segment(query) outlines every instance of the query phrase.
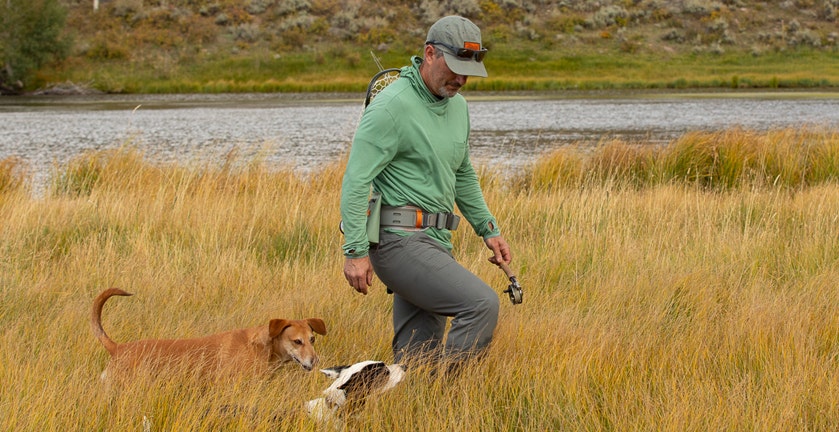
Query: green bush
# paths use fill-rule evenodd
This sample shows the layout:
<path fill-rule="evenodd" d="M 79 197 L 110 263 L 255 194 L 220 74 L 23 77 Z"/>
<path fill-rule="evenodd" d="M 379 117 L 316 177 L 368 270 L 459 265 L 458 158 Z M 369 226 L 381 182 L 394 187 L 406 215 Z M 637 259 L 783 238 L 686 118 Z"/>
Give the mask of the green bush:
<path fill-rule="evenodd" d="M 22 90 L 31 73 L 52 60 L 64 58 L 72 43 L 63 33 L 67 13 L 57 0 L 7 0 L 0 3 L 0 64 L 0 94 L 18 92 Z"/>

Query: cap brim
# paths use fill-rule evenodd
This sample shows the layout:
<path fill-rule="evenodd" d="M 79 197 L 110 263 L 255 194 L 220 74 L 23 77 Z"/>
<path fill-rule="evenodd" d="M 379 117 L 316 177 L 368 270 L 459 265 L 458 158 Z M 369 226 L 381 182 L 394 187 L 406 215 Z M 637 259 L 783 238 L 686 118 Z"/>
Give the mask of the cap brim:
<path fill-rule="evenodd" d="M 486 78 L 488 75 L 483 62 L 478 62 L 471 59 L 461 59 L 447 52 L 443 52 L 444 56 L 447 65 L 451 71 L 458 75 L 471 76 L 477 76 Z"/>

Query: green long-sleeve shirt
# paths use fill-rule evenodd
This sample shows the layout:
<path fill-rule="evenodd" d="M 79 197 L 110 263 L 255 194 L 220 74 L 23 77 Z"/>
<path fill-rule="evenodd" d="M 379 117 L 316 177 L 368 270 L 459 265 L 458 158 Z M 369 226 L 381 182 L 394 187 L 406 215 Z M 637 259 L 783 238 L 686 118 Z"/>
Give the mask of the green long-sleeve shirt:
<path fill-rule="evenodd" d="M 370 185 L 382 195 L 382 204 L 389 206 L 415 205 L 429 212 L 453 212 L 455 205 L 479 236 L 486 238 L 501 235 L 496 220 L 488 209 L 475 172 L 470 160 L 468 143 L 470 127 L 468 109 L 465 99 L 459 94 L 449 98 L 439 99 L 428 90 L 419 73 L 420 58 L 412 57 L 412 64 L 401 69 L 400 78 L 382 91 L 366 109 L 355 134 L 342 184 L 341 213 L 345 238 L 344 254 L 353 257 L 367 256 L 369 245 L 365 227 L 367 206 Z M 452 248 L 450 230 L 429 228 L 425 231 L 448 249 Z M 409 234 L 397 229 L 387 229 L 395 232 Z"/>

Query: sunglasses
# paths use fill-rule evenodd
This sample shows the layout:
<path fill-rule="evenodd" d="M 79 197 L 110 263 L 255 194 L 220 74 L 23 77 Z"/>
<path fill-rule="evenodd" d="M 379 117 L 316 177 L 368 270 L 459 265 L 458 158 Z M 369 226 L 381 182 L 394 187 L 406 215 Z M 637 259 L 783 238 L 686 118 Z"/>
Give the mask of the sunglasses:
<path fill-rule="evenodd" d="M 434 45 L 438 45 L 443 47 L 460 59 L 469 60 L 473 59 L 477 62 L 482 62 L 488 50 L 484 48 L 479 50 L 464 48 L 457 48 L 441 42 L 434 41 L 430 41 L 426 44 Z M 472 44 L 476 47 L 480 47 L 480 44 Z"/>

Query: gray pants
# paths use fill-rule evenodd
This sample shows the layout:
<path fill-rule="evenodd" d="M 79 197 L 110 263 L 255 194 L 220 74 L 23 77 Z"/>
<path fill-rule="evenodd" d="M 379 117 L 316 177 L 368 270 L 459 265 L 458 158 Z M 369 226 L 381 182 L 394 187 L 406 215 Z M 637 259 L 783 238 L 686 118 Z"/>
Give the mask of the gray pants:
<path fill-rule="evenodd" d="M 450 252 L 422 231 L 405 237 L 381 231 L 379 245 L 370 251 L 370 258 L 376 274 L 394 295 L 393 306 L 393 318 L 394 334 L 392 345 L 396 363 L 412 360 L 434 360 L 442 356 L 455 360 L 481 353 L 490 342 L 498 320 L 499 300 L 494 290 L 472 273 L 456 262 Z M 446 324 L 446 317 L 453 317 L 450 330 L 443 349 L 442 345 Z"/>

